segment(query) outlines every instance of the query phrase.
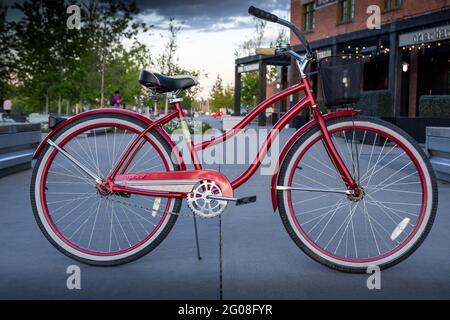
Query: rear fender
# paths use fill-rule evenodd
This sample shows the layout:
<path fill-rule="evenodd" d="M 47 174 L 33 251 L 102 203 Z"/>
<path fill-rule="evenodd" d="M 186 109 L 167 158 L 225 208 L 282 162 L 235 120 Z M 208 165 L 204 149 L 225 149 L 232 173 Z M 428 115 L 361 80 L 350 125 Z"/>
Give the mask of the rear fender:
<path fill-rule="evenodd" d="M 68 119 L 57 124 L 55 128 L 44 138 L 38 146 L 33 156 L 33 159 L 37 159 L 42 152 L 46 145 L 47 141 L 53 137 L 66 126 L 80 119 L 93 115 L 101 114 L 105 115 L 112 114 L 118 114 L 125 115 L 130 117 L 135 118 L 144 122 L 149 126 L 153 124 L 153 121 L 137 113 L 130 111 L 121 109 L 109 108 L 102 109 L 95 109 L 81 113 L 69 118 Z M 187 170 L 182 156 L 180 151 L 176 145 L 172 140 L 168 134 L 159 126 L 155 126 L 154 130 L 155 130 L 167 141 L 177 157 L 176 161 L 180 167 L 180 170 Z"/>
<path fill-rule="evenodd" d="M 274 211 L 276 211 L 278 207 L 276 187 L 278 178 L 279 171 L 283 160 L 296 140 L 310 129 L 316 125 L 316 120 L 312 120 L 306 124 L 299 129 L 295 133 L 288 141 L 284 147 L 278 158 L 273 175 L 272 174 L 271 191 L 272 203 Z M 329 120 L 341 117 L 348 117 L 356 115 L 361 111 L 357 110 L 346 110 L 344 111 L 334 112 L 323 115 L 325 122 L 329 121 Z"/>

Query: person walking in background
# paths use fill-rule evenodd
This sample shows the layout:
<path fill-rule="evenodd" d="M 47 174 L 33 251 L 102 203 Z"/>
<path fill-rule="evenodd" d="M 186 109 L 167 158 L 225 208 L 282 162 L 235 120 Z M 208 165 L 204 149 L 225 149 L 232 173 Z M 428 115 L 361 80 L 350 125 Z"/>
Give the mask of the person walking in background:
<path fill-rule="evenodd" d="M 109 102 L 110 106 L 114 108 L 120 108 L 121 100 L 121 98 L 119 90 L 116 90 L 113 96 L 110 97 Z"/>
<path fill-rule="evenodd" d="M 6 114 L 10 114 L 12 110 L 12 101 L 8 99 L 6 99 L 5 101 L 4 99 L 3 105 L 3 109 Z"/>

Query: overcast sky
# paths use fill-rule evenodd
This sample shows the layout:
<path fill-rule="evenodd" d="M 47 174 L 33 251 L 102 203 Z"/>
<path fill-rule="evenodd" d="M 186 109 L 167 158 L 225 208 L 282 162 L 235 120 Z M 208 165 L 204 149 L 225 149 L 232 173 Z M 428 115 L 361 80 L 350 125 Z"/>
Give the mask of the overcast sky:
<path fill-rule="evenodd" d="M 164 45 L 165 39 L 160 35 L 165 35 L 167 31 L 169 18 L 174 18 L 176 24 L 182 24 L 182 30 L 179 35 L 179 44 L 178 56 L 180 64 L 184 67 L 190 69 L 197 69 L 208 75 L 200 77 L 200 84 L 202 88 L 201 97 L 207 97 L 218 73 L 226 83 L 234 84 L 234 53 L 238 45 L 251 38 L 254 31 L 254 22 L 247 12 L 249 6 L 253 5 L 279 15 L 289 20 L 290 0 L 157 0 L 136 0 L 141 11 L 137 18 L 149 24 L 153 24 L 150 34 L 140 35 L 140 40 L 148 45 L 154 56 L 160 52 Z M 279 31 L 280 26 L 268 23 L 265 39 L 263 41 L 267 44 L 274 39 Z M 5 5 L 12 5 L 13 0 L 1 0 Z"/>
<path fill-rule="evenodd" d="M 289 19 L 290 0 L 261 0 L 257 1 L 245 0 L 167 0 L 149 1 L 139 0 L 138 4 L 141 9 L 140 19 L 155 26 L 151 37 L 146 36 L 141 38 L 150 48 L 154 54 L 158 54 L 163 46 L 165 40 L 160 36 L 166 32 L 168 23 L 170 17 L 174 18 L 177 23 L 183 23 L 183 28 L 179 37 L 179 48 L 178 55 L 180 64 L 186 68 L 202 70 L 208 77 L 202 76 L 199 81 L 202 88 L 201 97 L 207 97 L 218 73 L 226 83 L 234 84 L 234 53 L 239 44 L 252 37 L 254 30 L 254 22 L 247 12 L 249 6 L 254 5 Z M 264 40 L 267 44 L 275 38 L 281 26 L 268 24 L 266 35 Z"/>

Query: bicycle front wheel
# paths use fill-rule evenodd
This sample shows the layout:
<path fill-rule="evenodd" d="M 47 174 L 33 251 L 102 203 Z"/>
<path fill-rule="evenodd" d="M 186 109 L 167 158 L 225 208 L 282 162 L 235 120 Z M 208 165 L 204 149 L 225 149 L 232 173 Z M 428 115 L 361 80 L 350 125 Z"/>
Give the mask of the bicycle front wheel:
<path fill-rule="evenodd" d="M 312 129 L 296 141 L 282 163 L 277 186 L 284 186 L 286 190 L 277 191 L 280 214 L 285 227 L 296 244 L 306 253 L 318 262 L 341 271 L 354 272 L 365 272 L 369 266 L 389 267 L 408 257 L 423 241 L 430 230 L 436 213 L 437 203 L 437 188 L 435 176 L 427 157 L 415 141 L 400 129 L 382 120 L 361 117 L 336 119 L 327 123 L 332 140 L 344 162 L 363 192 L 357 196 L 341 193 L 346 190 L 344 183 L 328 156 L 323 143 L 321 131 L 317 128 Z"/>
<path fill-rule="evenodd" d="M 76 165 L 70 161 L 54 148 L 47 146 L 38 159 L 34 169 L 31 185 L 31 200 L 34 214 L 40 228 L 49 241 L 59 250 L 68 256 L 85 263 L 99 265 L 115 265 L 130 262 L 153 250 L 168 234 L 178 217 L 169 213 L 180 211 L 181 199 L 149 197 L 131 194 L 101 193 L 97 188 L 96 182 Z M 61 147 L 77 161 L 104 180 L 109 176 L 127 149 L 147 125 L 141 121 L 126 115 L 109 114 L 111 115 L 93 115 L 76 121 L 62 129 L 51 139 Z M 179 170 L 179 166 L 172 161 L 171 149 L 167 141 L 157 132 L 152 130 L 137 144 L 140 148 L 124 173 L 155 172 Z"/>

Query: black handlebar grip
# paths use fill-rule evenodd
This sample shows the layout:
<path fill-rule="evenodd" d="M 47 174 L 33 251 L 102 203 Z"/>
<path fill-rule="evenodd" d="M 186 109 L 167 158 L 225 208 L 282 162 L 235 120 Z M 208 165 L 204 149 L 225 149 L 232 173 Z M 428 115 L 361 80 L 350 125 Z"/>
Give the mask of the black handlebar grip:
<path fill-rule="evenodd" d="M 260 9 L 253 6 L 250 6 L 248 10 L 248 12 L 249 14 L 261 19 L 276 23 L 277 21 L 278 23 L 278 18 L 277 16 L 266 11 Z"/>

